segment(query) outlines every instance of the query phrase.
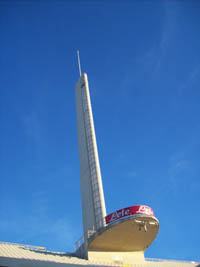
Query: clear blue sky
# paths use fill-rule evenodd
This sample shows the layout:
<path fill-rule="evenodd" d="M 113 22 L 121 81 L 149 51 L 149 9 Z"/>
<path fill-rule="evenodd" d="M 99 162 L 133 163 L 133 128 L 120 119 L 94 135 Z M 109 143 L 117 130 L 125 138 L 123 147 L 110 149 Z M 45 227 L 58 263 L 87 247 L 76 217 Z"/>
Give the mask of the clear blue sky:
<path fill-rule="evenodd" d="M 78 78 L 76 50 L 80 50 L 83 70 L 88 73 L 104 189 L 107 212 L 133 205 L 144 204 L 151 206 L 160 222 L 160 230 L 157 238 L 145 255 L 151 257 L 200 261 L 199 241 L 200 201 L 200 28 L 200 1 L 82 1 L 0 1 L 0 181 L 0 240 L 21 243 L 45 246 L 49 249 L 61 251 L 72 251 L 74 242 L 82 235 L 82 224 L 79 179 L 79 169 L 74 86 Z"/>

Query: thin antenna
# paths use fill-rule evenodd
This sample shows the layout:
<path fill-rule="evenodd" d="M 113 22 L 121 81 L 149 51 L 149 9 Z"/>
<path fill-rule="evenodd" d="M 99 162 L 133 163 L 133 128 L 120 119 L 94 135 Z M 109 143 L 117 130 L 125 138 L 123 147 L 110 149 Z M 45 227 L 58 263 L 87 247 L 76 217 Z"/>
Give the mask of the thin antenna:
<path fill-rule="evenodd" d="M 78 63 L 80 76 L 82 75 L 81 71 L 80 58 L 79 50 L 77 50 Z"/>

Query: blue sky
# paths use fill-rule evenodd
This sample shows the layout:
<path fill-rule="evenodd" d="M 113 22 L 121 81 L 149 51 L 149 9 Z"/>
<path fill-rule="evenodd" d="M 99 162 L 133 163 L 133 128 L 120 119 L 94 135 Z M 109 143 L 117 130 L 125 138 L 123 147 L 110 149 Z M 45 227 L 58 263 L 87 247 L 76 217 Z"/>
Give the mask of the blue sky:
<path fill-rule="evenodd" d="M 0 231 L 1 241 L 13 242 L 44 246 L 48 249 L 63 251 L 72 251 L 74 242 L 82 235 L 82 224 L 79 179 L 79 169 L 74 86 L 79 76 L 76 54 L 76 50 L 80 49 L 82 69 L 88 73 L 106 204 L 108 213 L 127 206 L 142 204 L 151 206 L 160 222 L 160 231 L 154 243 L 146 252 L 147 257 L 200 261 L 199 245 L 200 165 L 200 86 L 200 1 L 82 1 L 0 1 L 0 94 L 0 162 L 1 166 L 0 177 L 1 181 L 0 194 Z"/>

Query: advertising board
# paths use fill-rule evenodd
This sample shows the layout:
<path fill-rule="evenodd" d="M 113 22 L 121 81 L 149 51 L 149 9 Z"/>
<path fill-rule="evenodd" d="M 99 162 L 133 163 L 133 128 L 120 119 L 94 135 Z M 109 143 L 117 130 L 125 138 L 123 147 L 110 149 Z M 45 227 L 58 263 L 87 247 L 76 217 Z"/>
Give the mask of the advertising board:
<path fill-rule="evenodd" d="M 136 215 L 141 215 L 154 216 L 154 212 L 153 211 L 150 207 L 142 205 L 136 205 L 138 206 L 133 206 L 121 209 L 114 212 L 110 214 L 105 217 L 106 221 L 106 225 L 107 224 L 117 221 L 117 220 L 127 216 Z"/>

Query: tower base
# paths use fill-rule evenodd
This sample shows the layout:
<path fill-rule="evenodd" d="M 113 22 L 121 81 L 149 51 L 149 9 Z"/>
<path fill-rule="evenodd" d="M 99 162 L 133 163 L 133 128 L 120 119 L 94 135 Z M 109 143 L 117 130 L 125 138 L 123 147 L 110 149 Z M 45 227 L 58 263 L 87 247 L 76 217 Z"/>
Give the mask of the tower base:
<path fill-rule="evenodd" d="M 103 261 L 108 263 L 131 264 L 145 261 L 144 252 L 154 240 L 158 232 L 159 228 L 159 223 L 155 216 L 143 215 L 139 214 L 134 216 L 126 217 L 109 224 L 95 232 L 76 250 L 75 254 L 79 257 L 99 262 Z"/>
<path fill-rule="evenodd" d="M 112 252 L 94 251 L 88 251 L 88 259 L 92 261 L 113 263 L 118 264 L 125 264 L 141 263 L 145 261 L 144 255 L 144 251 L 128 252 Z"/>

